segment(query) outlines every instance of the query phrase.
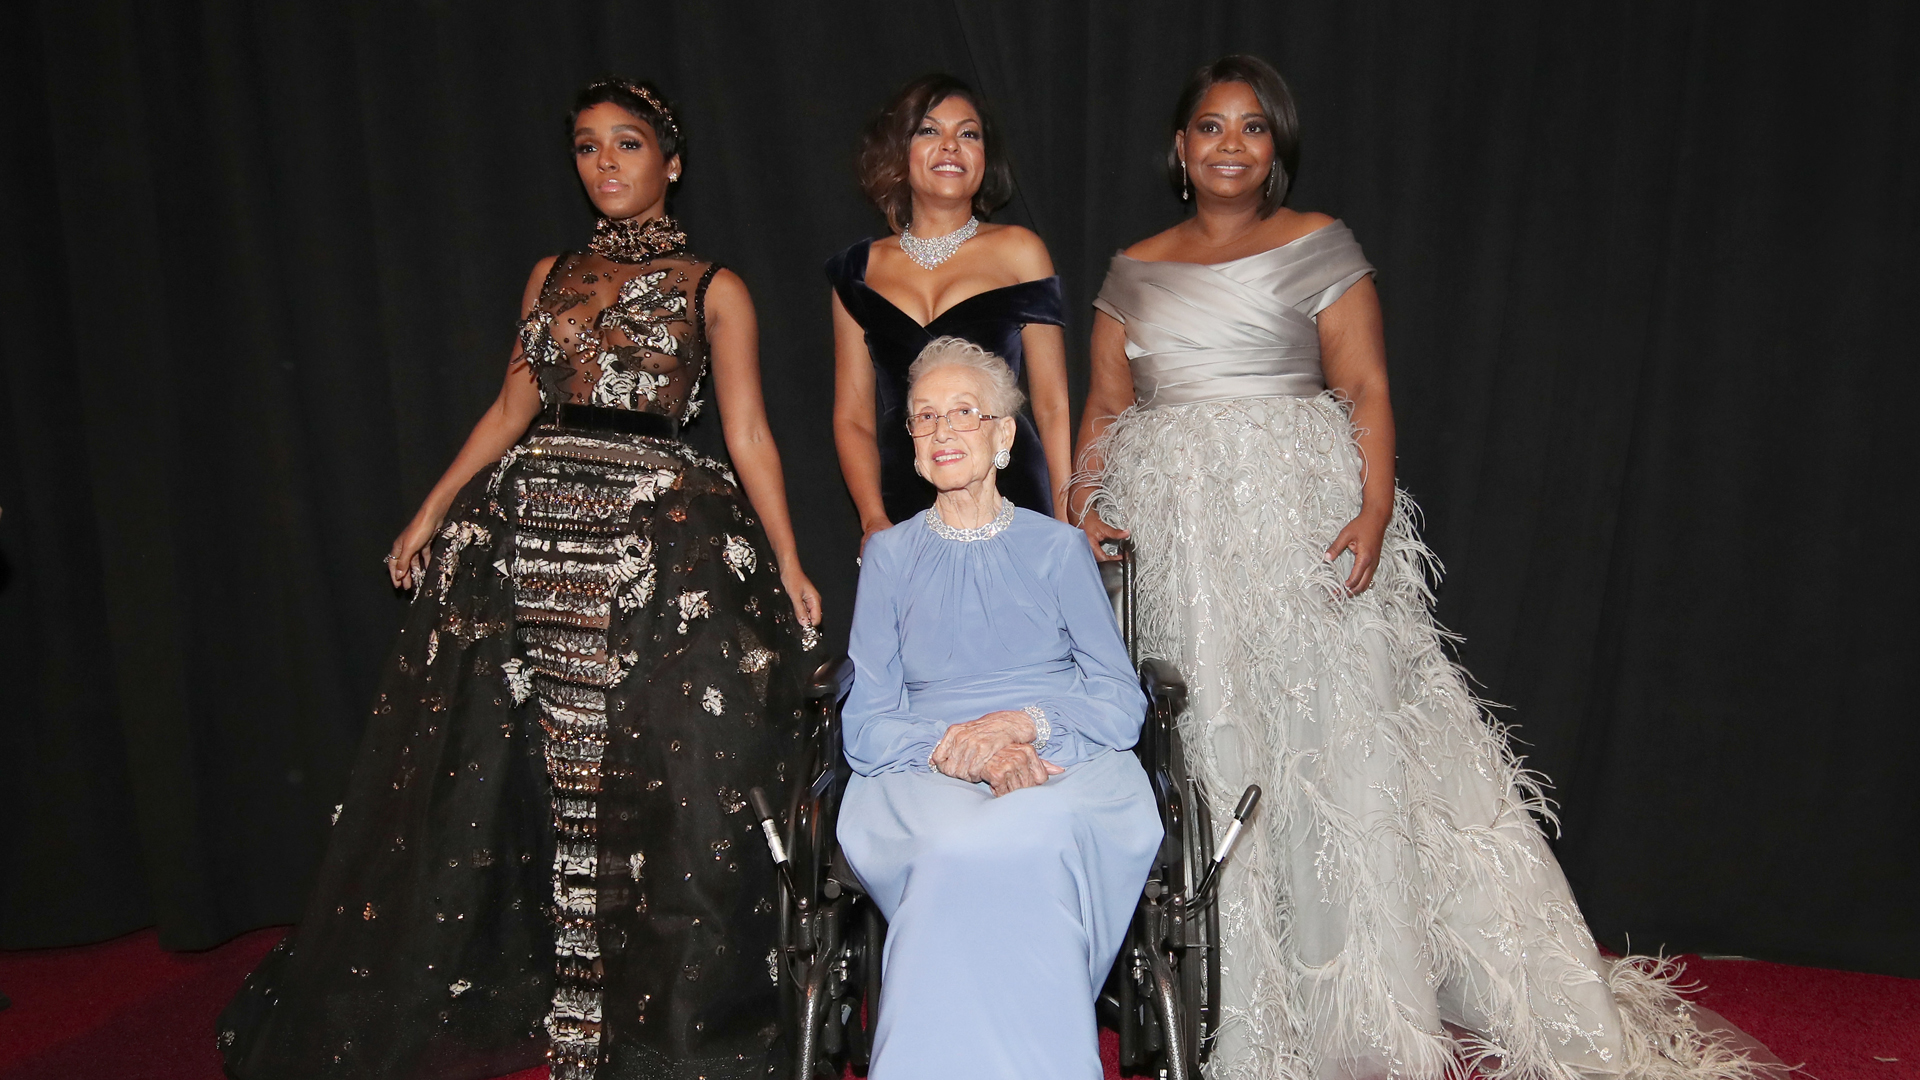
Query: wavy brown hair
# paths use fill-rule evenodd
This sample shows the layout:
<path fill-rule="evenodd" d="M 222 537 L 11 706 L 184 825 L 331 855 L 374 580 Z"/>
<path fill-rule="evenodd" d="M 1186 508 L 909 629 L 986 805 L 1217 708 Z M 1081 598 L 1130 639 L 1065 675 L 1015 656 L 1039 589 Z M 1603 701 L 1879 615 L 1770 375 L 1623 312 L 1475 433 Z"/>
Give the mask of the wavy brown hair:
<path fill-rule="evenodd" d="M 972 201 L 973 213 L 984 221 L 1013 194 L 1012 172 L 993 117 L 980 95 L 962 79 L 942 73 L 933 73 L 908 82 L 865 126 L 856 160 L 856 171 L 862 190 L 896 232 L 903 230 L 911 221 L 912 198 L 909 180 L 908 149 L 924 116 L 950 97 L 959 96 L 970 102 L 980 119 L 985 165 L 981 184 Z"/>

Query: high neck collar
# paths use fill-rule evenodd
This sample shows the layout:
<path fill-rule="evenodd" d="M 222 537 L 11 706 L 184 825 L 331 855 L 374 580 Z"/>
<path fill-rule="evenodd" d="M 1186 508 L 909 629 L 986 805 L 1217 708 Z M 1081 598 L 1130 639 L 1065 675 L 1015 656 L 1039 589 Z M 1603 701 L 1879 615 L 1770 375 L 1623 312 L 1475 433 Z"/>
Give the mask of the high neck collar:
<path fill-rule="evenodd" d="M 638 263 L 660 256 L 685 254 L 688 250 L 688 236 L 670 216 L 662 215 L 641 221 L 631 218 L 599 218 L 589 247 L 593 252 L 612 261 Z"/>

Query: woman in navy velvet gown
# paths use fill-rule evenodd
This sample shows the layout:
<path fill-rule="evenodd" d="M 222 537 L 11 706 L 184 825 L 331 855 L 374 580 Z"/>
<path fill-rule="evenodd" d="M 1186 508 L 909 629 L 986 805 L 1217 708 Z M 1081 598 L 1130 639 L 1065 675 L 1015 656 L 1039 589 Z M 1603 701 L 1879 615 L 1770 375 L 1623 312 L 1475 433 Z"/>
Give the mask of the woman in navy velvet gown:
<path fill-rule="evenodd" d="M 864 192 L 886 216 L 894 234 L 856 243 L 829 260 L 825 271 L 832 284 L 836 348 L 835 436 L 842 469 L 861 521 L 863 540 L 931 506 L 935 491 L 913 470 L 913 448 L 904 426 L 907 368 L 929 342 L 942 335 L 962 337 L 1003 358 L 1027 382 L 1033 416 L 1019 415 L 1011 462 L 1000 478 L 1000 490 L 1022 508 L 1055 517 L 1068 476 L 1071 438 L 1062 330 L 1062 292 L 1045 246 L 1031 230 L 980 222 L 1012 194 L 1012 179 L 990 115 L 973 89 L 951 76 L 934 74 L 909 83 L 869 124 L 863 136 L 858 168 Z"/>

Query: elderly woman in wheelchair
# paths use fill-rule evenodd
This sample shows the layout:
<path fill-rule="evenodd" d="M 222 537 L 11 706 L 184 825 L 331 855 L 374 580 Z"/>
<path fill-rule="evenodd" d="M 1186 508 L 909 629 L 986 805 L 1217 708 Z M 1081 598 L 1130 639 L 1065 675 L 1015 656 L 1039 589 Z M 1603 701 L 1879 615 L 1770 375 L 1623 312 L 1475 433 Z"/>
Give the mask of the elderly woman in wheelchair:
<path fill-rule="evenodd" d="M 1013 440 L 1020 393 L 1005 362 L 969 342 L 945 337 L 929 345 L 910 371 L 909 420 L 918 470 L 940 493 L 926 514 L 875 535 L 866 548 L 851 636 L 854 678 L 843 716 L 844 750 L 854 772 L 839 812 L 838 836 L 847 861 L 890 924 L 871 1069 L 873 1077 L 1100 1077 L 1094 1003 L 1128 928 L 1163 830 L 1152 792 L 1133 747 L 1146 705 L 1082 532 L 1013 505 L 995 489 L 995 474 Z"/>

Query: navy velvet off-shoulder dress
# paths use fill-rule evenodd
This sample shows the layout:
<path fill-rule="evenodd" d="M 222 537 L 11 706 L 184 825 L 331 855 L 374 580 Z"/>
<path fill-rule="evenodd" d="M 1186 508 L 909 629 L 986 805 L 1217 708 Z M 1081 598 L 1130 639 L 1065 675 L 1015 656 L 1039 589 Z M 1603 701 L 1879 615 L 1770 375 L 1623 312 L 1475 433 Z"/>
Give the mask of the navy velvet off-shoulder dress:
<path fill-rule="evenodd" d="M 913 470 L 913 444 L 905 427 L 908 368 L 929 342 L 944 335 L 967 339 L 1008 361 L 1016 376 L 1024 378 L 1024 353 L 1021 332 L 1027 324 L 1064 325 L 1061 281 L 1055 276 L 992 289 L 962 300 L 923 326 L 865 283 L 872 240 L 867 238 L 830 258 L 824 270 L 847 312 L 863 327 L 876 375 L 876 436 L 881 462 L 881 494 L 889 520 L 897 525 L 933 504 L 934 490 Z M 1053 510 L 1047 463 L 1034 422 L 1024 413 L 1016 417 L 1017 431 L 1009 466 L 998 474 L 998 489 L 1020 507 L 1051 516 Z"/>

